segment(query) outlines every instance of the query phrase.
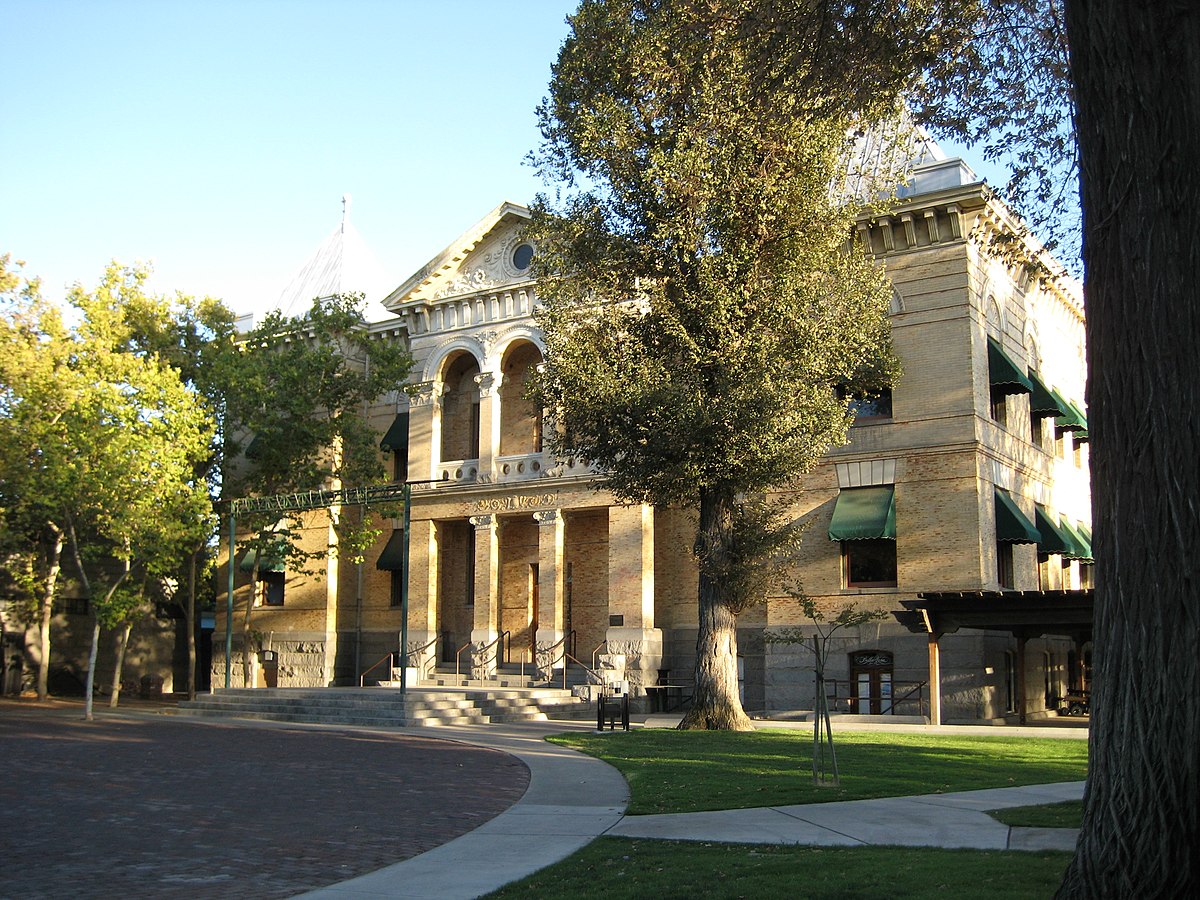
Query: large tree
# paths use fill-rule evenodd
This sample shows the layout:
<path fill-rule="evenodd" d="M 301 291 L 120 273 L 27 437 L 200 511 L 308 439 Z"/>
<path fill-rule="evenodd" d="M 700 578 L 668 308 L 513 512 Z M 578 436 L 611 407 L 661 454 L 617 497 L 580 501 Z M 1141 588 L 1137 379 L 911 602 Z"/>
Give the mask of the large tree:
<path fill-rule="evenodd" d="M 1200 695 L 1200 583 L 1194 573 L 1200 554 L 1200 388 L 1194 375 L 1200 335 L 1200 250 L 1193 217 L 1200 198 L 1200 8 L 1187 0 L 1132 4 L 1116 0 L 1067 0 L 1067 19 L 1080 151 L 1089 370 L 1088 393 L 1097 574 L 1095 621 L 1095 688 L 1092 707 L 1089 777 L 1080 842 L 1060 895 L 1076 897 L 1185 897 L 1200 894 L 1200 710 L 1192 699 Z"/>
<path fill-rule="evenodd" d="M 849 422 L 843 391 L 888 381 L 893 369 L 887 314 L 890 292 L 880 268 L 847 239 L 860 206 L 845 184 L 848 136 L 876 116 L 894 113 L 894 91 L 831 102 L 813 87 L 812 70 L 779 65 L 760 78 L 768 44 L 755 38 L 752 4 L 641 0 L 589 0 L 580 6 L 553 70 L 549 99 L 541 107 L 542 170 L 568 192 L 558 203 L 539 198 L 532 233 L 537 242 L 546 360 L 536 391 L 553 424 L 552 447 L 600 464 L 610 490 L 625 501 L 696 508 L 699 624 L 694 702 L 681 728 L 749 728 L 736 691 L 736 615 L 763 596 L 766 563 L 797 534 L 760 499 L 767 490 L 790 484 L 812 467 L 830 446 L 844 442 Z M 819 47 L 825 19 L 796 20 Z"/>
<path fill-rule="evenodd" d="M 0 421 L 0 485 L 6 519 L 27 534 L 44 536 L 41 596 L 42 653 L 39 668 L 39 696 L 45 698 L 49 663 L 50 615 L 64 545 L 93 611 L 94 623 L 88 670 L 87 714 L 90 718 L 95 659 L 101 625 L 119 618 L 113 611 L 124 603 L 122 589 L 130 571 L 162 569 L 162 561 L 209 528 L 205 487 L 194 479 L 194 464 L 204 454 L 213 428 L 209 415 L 173 369 L 155 355 L 132 352 L 124 308 L 142 288 L 138 274 L 113 265 L 92 293 L 78 286 L 69 295 L 72 325 L 66 326 L 59 311 L 29 291 L 8 300 L 0 324 L 0 383 L 3 387 Z"/>

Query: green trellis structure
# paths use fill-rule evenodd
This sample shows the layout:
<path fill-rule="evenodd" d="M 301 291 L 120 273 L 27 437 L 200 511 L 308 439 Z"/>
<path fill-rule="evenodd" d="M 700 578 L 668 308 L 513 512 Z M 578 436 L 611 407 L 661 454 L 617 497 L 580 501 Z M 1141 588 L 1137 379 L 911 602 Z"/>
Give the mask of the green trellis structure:
<path fill-rule="evenodd" d="M 361 505 L 365 506 L 401 502 L 403 506 L 403 577 L 401 581 L 401 631 L 400 638 L 401 668 L 400 691 L 405 694 L 408 662 L 408 574 L 409 570 L 411 502 L 413 485 L 432 484 L 436 481 L 416 481 L 373 486 L 330 490 L 313 490 L 267 497 L 239 498 L 230 501 L 228 570 L 225 647 L 225 689 L 231 688 L 231 678 L 233 603 L 235 574 L 236 527 L 238 514 L 254 512 L 298 512 L 329 508 L 333 506 Z"/>

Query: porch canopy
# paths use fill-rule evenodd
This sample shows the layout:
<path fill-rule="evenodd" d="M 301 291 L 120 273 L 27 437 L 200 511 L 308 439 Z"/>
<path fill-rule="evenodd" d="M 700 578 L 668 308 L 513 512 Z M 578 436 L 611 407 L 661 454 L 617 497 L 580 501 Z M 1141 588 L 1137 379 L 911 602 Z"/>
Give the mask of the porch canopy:
<path fill-rule="evenodd" d="M 941 724 L 940 659 L 940 637 L 963 628 L 1007 632 L 1017 638 L 1017 697 L 1023 697 L 1025 643 L 1028 639 L 1051 635 L 1069 637 L 1081 646 L 1091 640 L 1093 620 L 1094 590 L 1068 591 L 988 591 L 930 592 L 919 594 L 919 599 L 900 601 L 907 611 L 896 614 L 896 618 L 912 632 L 927 634 L 929 639 L 930 697 L 931 724 Z M 1025 724 L 1025 711 L 1022 703 L 1018 710 L 1020 723 Z"/>

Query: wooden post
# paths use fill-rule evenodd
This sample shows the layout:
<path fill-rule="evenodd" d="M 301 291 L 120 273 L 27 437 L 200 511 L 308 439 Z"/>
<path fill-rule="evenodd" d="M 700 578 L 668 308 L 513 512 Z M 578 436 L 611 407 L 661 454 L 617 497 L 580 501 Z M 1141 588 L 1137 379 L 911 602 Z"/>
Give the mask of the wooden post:
<path fill-rule="evenodd" d="M 940 682 L 940 650 L 939 637 L 936 633 L 929 632 L 928 639 L 929 676 L 928 680 L 930 703 L 930 724 L 939 727 L 942 723 L 942 716 Z"/>

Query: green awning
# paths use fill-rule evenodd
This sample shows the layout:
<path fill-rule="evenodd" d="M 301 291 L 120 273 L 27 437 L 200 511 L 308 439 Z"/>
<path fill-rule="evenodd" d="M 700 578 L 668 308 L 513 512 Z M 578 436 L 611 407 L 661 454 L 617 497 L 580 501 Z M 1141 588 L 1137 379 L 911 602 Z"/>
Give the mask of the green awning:
<path fill-rule="evenodd" d="M 1030 371 L 1029 378 L 1033 386 L 1030 398 L 1030 412 L 1033 417 L 1038 418 L 1063 416 L 1068 414 L 1068 410 L 1061 398 L 1056 399 L 1056 395 L 1041 379 L 1036 372 Z"/>
<path fill-rule="evenodd" d="M 376 569 L 391 571 L 403 571 L 404 551 L 404 534 L 403 529 L 395 529 L 390 537 L 377 562 Z"/>
<path fill-rule="evenodd" d="M 259 567 L 260 572 L 286 572 L 286 563 L 282 555 L 276 556 L 269 553 L 264 556 L 263 562 Z M 254 569 L 258 554 L 256 550 L 252 548 L 247 550 L 239 565 L 240 571 L 248 573 Z"/>
<path fill-rule="evenodd" d="M 391 452 L 403 450 L 407 451 L 409 440 L 409 412 L 405 411 L 396 415 L 396 416 L 380 443 L 380 448 L 386 452 Z"/>
<path fill-rule="evenodd" d="M 1079 407 L 1052 389 L 1052 393 L 1055 399 L 1059 401 L 1064 410 L 1063 415 L 1057 416 L 1055 420 L 1056 427 L 1061 430 L 1080 431 L 1086 432 L 1088 427 L 1085 415 Z"/>
<path fill-rule="evenodd" d="M 1064 517 L 1060 522 L 1060 528 L 1068 537 L 1070 545 L 1070 552 L 1064 555 L 1070 558 L 1088 561 L 1092 559 L 1090 546 L 1083 536 L 1071 522 Z"/>
<path fill-rule="evenodd" d="M 1061 530 L 1058 520 L 1043 506 L 1037 503 L 1035 511 L 1035 518 L 1039 534 L 1038 547 L 1039 553 L 1046 554 L 1058 554 L 1066 556 L 1070 556 L 1072 549 L 1070 538 Z"/>
<path fill-rule="evenodd" d="M 1008 492 L 999 488 L 994 488 L 994 497 L 996 528 L 996 541 L 1008 543 L 1038 543 L 1040 535 L 1038 530 L 1029 520 Z"/>
<path fill-rule="evenodd" d="M 993 389 L 1005 394 L 1030 393 L 1033 389 L 1032 383 L 1023 369 L 1013 362 L 994 339 L 988 336 L 989 383 Z"/>
<path fill-rule="evenodd" d="M 843 489 L 838 495 L 828 533 L 830 540 L 896 539 L 894 485 L 879 486 Z"/>

